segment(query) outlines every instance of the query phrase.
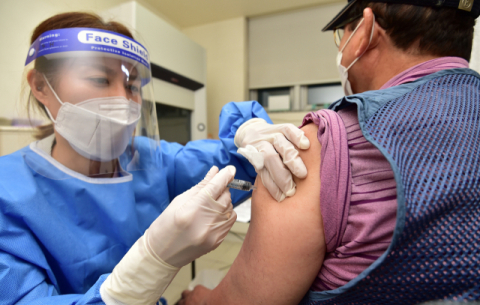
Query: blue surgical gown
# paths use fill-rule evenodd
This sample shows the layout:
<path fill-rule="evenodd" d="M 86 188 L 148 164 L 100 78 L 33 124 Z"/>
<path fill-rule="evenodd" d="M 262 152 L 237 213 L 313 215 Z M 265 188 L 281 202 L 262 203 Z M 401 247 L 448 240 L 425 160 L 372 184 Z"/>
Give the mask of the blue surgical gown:
<path fill-rule="evenodd" d="M 236 178 L 253 181 L 256 174 L 253 168 L 236 150 L 233 140 L 237 128 L 244 122 L 257 116 L 271 122 L 262 107 L 256 101 L 225 104 L 220 117 L 220 140 L 201 140 L 189 142 L 186 146 L 161 141 L 161 147 L 153 157 L 149 157 L 145 138 L 136 138 L 134 144 L 146 166 L 157 160 L 157 168 L 133 172 L 117 178 L 91 178 L 76 175 L 48 156 L 40 154 L 35 148 L 35 143 L 16 152 L 0 158 L 0 176 L 2 180 L 0 187 L 0 304 L 104 304 L 99 293 L 100 286 L 109 274 L 134 243 L 175 197 L 199 182 L 213 165 L 223 168 L 227 165 L 234 165 L 237 169 Z M 250 194 L 232 190 L 232 202 L 238 202 Z"/>

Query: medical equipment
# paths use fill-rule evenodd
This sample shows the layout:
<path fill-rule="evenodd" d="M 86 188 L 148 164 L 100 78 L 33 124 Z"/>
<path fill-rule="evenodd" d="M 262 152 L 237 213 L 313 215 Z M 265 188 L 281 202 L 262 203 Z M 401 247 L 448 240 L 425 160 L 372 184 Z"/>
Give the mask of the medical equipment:
<path fill-rule="evenodd" d="M 252 185 L 252 183 L 248 181 L 236 179 L 232 179 L 234 180 L 228 184 L 227 187 L 243 191 L 248 191 L 255 190 L 256 188 L 256 186 Z"/>

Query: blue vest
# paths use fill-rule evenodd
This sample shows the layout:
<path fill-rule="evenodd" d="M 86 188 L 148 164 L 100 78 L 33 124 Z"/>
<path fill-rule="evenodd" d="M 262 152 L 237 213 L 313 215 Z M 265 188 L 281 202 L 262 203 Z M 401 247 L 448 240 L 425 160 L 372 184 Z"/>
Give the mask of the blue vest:
<path fill-rule="evenodd" d="M 377 147 L 391 164 L 397 185 L 397 219 L 392 241 L 386 252 L 361 274 L 345 285 L 335 290 L 320 292 L 309 291 L 300 304 L 415 304 L 431 300 L 449 299 L 454 300 L 480 300 L 480 75 L 469 69 L 452 69 L 439 72 L 410 83 L 383 90 L 373 91 L 347 97 L 333 104 L 331 108 L 336 111 L 352 104 L 357 104 L 360 125 L 365 138 Z"/>

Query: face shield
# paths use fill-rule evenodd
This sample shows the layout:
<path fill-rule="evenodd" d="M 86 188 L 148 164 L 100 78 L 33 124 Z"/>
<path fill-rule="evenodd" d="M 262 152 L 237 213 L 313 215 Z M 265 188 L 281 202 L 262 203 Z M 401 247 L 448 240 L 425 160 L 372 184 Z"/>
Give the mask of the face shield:
<path fill-rule="evenodd" d="M 157 154 L 160 146 L 148 51 L 139 43 L 126 36 L 113 32 L 103 30 L 86 28 L 70 28 L 48 31 L 39 36 L 29 49 L 26 62 L 26 69 L 30 74 L 36 87 L 30 89 L 37 102 L 45 107 L 47 114 L 54 124 L 55 135 L 51 154 L 55 156 L 55 149 L 69 156 L 69 162 L 62 164 L 89 177 L 111 177 L 122 173 L 157 167 Z M 46 170 L 40 174 L 53 178 L 51 172 Z M 37 172 L 42 171 L 37 165 L 32 165 Z"/>

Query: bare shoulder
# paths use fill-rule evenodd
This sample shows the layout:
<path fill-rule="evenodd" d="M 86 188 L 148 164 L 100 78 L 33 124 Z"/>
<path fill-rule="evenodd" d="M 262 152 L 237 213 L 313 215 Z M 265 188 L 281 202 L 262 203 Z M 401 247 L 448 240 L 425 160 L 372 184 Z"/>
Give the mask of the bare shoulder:
<path fill-rule="evenodd" d="M 322 265 L 325 253 L 325 246 L 322 217 L 320 210 L 320 154 L 321 148 L 317 138 L 317 126 L 310 124 L 302 128 L 311 143 L 310 149 L 299 152 L 307 168 L 308 172 L 306 179 L 296 179 L 297 189 L 296 194 L 279 203 L 272 198 L 258 178 L 256 182 L 257 188 L 253 193 L 252 200 L 252 218 L 249 229 L 240 253 L 229 271 L 224 281 L 213 291 L 218 300 L 229 298 L 228 304 L 297 304 L 306 293 L 316 277 Z"/>

